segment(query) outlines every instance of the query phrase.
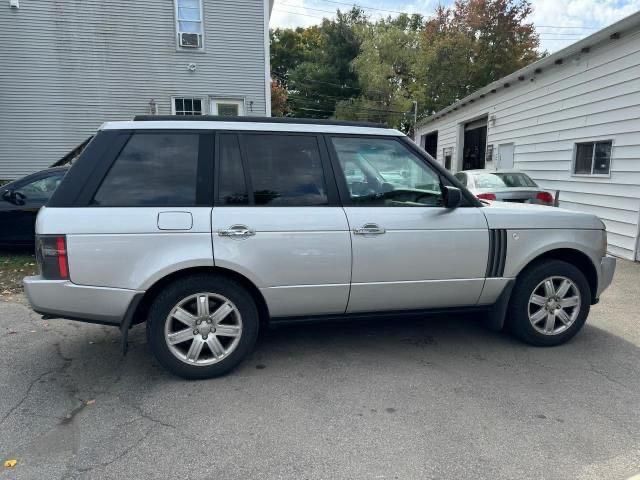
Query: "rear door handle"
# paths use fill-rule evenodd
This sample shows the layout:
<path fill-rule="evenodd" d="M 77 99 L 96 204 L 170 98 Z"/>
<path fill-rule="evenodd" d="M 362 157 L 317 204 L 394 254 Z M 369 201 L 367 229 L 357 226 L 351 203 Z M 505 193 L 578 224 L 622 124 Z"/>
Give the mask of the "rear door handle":
<path fill-rule="evenodd" d="M 383 234 L 387 231 L 385 229 L 374 223 L 366 223 L 361 227 L 353 230 L 353 233 L 357 235 L 378 235 Z"/>
<path fill-rule="evenodd" d="M 218 235 L 221 236 L 235 238 L 245 238 L 256 235 L 256 231 L 244 225 L 234 225 L 226 229 L 218 231 Z"/>

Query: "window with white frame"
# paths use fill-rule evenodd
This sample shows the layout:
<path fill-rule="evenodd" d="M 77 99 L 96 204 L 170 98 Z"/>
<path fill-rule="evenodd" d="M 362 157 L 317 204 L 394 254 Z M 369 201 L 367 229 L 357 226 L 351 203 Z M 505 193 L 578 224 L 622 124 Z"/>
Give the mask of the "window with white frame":
<path fill-rule="evenodd" d="M 173 99 L 173 114 L 178 115 L 203 115 L 203 100 L 200 98 L 193 98 L 177 97 Z"/>
<path fill-rule="evenodd" d="M 199 49 L 203 48 L 203 29 L 202 0 L 174 0 L 176 12 L 176 24 L 177 40 L 179 48 L 184 49 Z"/>
<path fill-rule="evenodd" d="M 224 116 L 240 116 L 244 115 L 244 101 L 237 99 L 229 99 L 213 98 L 211 102 L 211 110 L 213 115 Z"/>
<path fill-rule="evenodd" d="M 573 171 L 574 175 L 610 175 L 610 168 L 612 148 L 612 141 L 610 140 L 592 142 L 576 143 L 574 164 Z"/>

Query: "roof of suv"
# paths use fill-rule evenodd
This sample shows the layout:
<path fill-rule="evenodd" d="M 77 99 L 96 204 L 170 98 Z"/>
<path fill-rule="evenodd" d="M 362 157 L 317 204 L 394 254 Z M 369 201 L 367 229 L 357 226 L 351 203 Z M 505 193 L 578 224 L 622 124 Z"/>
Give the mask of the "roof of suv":
<path fill-rule="evenodd" d="M 372 123 L 290 118 L 252 117 L 240 117 L 234 118 L 203 115 L 194 117 L 190 116 L 170 116 L 147 115 L 143 116 L 136 116 L 133 121 L 127 121 L 105 122 L 99 130 L 165 129 L 184 129 L 195 130 L 200 129 L 268 131 L 277 132 L 299 132 L 332 133 L 340 134 L 344 133 L 372 135 L 405 136 L 402 132 L 389 128 L 385 125 Z"/>

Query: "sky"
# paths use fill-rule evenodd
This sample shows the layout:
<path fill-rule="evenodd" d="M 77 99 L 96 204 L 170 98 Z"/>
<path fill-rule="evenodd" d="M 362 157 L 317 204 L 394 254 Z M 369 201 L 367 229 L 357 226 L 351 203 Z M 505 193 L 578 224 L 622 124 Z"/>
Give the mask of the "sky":
<path fill-rule="evenodd" d="M 616 21 L 640 10 L 640 0 L 532 0 L 533 12 L 531 18 L 541 36 L 541 50 L 546 50 L 552 53 Z M 373 19 L 390 15 L 394 16 L 401 12 L 416 13 L 429 16 L 439 2 L 445 5 L 453 4 L 453 0 L 292 0 L 276 0 L 270 22 L 271 27 L 286 27 L 307 26 L 321 22 L 322 17 L 333 18 L 337 8 L 344 10 L 355 4 L 363 8 L 368 15 Z"/>

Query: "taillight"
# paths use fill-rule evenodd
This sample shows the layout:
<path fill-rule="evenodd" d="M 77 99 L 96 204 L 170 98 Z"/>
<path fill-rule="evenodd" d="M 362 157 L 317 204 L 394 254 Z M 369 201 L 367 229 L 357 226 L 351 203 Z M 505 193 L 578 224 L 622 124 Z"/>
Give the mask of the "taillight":
<path fill-rule="evenodd" d="M 541 192 L 537 193 L 536 198 L 538 200 L 542 203 L 549 205 L 553 205 L 554 201 L 554 199 L 552 195 L 548 192 Z"/>
<path fill-rule="evenodd" d="M 67 251 L 66 244 L 66 237 L 63 235 L 42 235 L 37 237 L 37 247 L 36 251 L 37 259 L 40 269 L 41 274 L 44 279 L 58 280 L 69 279 L 69 272 Z"/>
<path fill-rule="evenodd" d="M 497 197 L 496 196 L 494 193 L 481 193 L 476 195 L 478 199 L 490 200 L 495 201 Z"/>

